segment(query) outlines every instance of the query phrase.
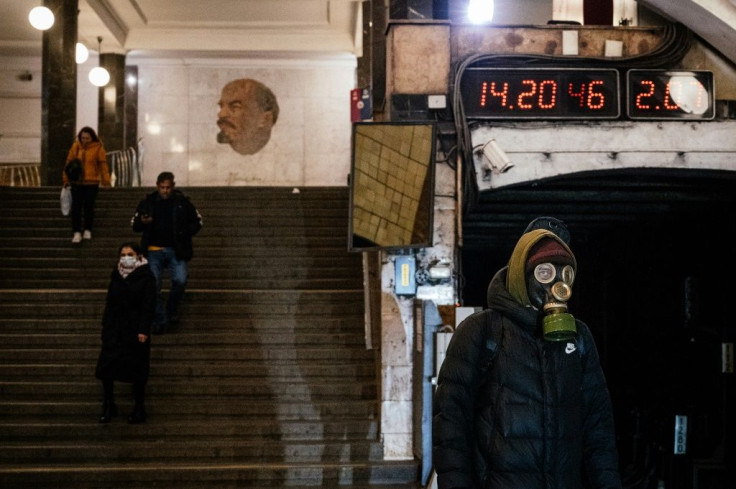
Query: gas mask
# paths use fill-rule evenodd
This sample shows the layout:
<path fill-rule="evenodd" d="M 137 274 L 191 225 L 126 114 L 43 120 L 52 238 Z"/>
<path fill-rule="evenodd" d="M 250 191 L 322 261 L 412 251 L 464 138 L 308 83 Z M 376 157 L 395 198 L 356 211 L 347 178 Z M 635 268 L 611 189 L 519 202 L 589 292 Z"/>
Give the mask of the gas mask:
<path fill-rule="evenodd" d="M 554 341 L 565 341 L 574 338 L 577 334 L 574 316 L 567 312 L 567 302 L 572 294 L 572 286 L 575 276 L 574 267 L 568 264 L 557 264 L 549 262 L 537 264 L 529 274 L 527 284 L 529 298 L 533 306 L 544 313 L 543 322 L 543 336 L 545 340 Z"/>

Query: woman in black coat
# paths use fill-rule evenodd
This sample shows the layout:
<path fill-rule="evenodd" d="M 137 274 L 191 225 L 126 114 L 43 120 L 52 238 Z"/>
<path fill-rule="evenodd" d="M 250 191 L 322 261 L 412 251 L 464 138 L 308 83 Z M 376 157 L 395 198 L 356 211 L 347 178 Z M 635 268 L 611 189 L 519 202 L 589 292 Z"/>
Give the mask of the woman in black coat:
<path fill-rule="evenodd" d="M 99 422 L 107 423 L 118 413 L 114 400 L 114 381 L 132 383 L 135 402 L 134 410 L 128 418 L 129 423 L 143 423 L 147 418 L 144 403 L 145 386 L 149 377 L 150 354 L 150 333 L 155 311 L 156 293 L 155 279 L 145 258 L 141 252 L 139 245 L 131 242 L 123 244 L 119 249 L 119 260 L 111 275 L 102 322 L 102 347 L 96 367 L 95 376 L 102 381 L 104 395 L 103 410 Z"/>

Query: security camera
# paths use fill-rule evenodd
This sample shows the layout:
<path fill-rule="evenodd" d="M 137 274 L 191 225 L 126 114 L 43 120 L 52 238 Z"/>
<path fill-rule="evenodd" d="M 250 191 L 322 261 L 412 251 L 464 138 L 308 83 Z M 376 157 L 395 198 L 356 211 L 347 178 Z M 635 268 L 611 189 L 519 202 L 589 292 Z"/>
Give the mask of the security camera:
<path fill-rule="evenodd" d="M 514 166 L 509 157 L 497 143 L 495 139 L 491 139 L 483 146 L 482 151 L 484 158 L 484 168 L 490 167 L 490 170 L 494 173 L 504 173 Z"/>

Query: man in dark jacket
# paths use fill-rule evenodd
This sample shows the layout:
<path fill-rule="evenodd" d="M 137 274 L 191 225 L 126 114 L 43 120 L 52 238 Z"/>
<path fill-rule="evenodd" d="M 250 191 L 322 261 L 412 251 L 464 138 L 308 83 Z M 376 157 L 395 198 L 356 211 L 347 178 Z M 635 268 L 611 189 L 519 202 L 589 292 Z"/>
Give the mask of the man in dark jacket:
<path fill-rule="evenodd" d="M 575 257 L 564 239 L 548 225 L 530 225 L 517 243 L 507 266 L 497 272 L 488 288 L 488 309 L 467 317 L 455 331 L 439 373 L 434 402 L 433 437 L 433 457 L 439 488 L 528 489 L 621 489 L 611 402 L 594 341 L 587 326 L 566 311 L 577 267 Z"/>
<path fill-rule="evenodd" d="M 188 263 L 193 255 L 192 237 L 202 228 L 202 218 L 196 208 L 184 194 L 175 189 L 174 175 L 169 172 L 162 172 L 157 178 L 156 184 L 157 189 L 140 202 L 131 221 L 134 232 L 142 232 L 141 247 L 145 254 L 155 278 L 159 298 L 156 309 L 156 317 L 153 333 L 162 334 L 167 326 L 175 327 L 179 321 L 178 310 L 184 294 L 188 278 Z M 171 286 L 166 306 L 161 299 L 162 276 L 165 269 L 170 270 Z"/>

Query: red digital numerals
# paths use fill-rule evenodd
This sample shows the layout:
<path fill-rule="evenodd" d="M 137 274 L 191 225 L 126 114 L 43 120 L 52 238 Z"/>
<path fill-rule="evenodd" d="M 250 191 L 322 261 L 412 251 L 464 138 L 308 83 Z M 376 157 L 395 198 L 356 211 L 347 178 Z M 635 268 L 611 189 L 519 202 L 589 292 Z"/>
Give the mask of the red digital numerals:
<path fill-rule="evenodd" d="M 481 119 L 587 119 L 614 119 L 620 116 L 619 73 L 614 69 L 555 68 L 517 68 L 476 67 L 467 69 L 463 75 L 460 88 L 465 117 Z"/>
<path fill-rule="evenodd" d="M 494 97 L 498 97 L 499 99 L 500 106 L 506 107 L 508 103 L 508 99 L 509 83 L 504 83 L 500 84 L 501 88 L 499 91 L 496 82 L 483 82 L 482 86 L 480 106 L 485 108 L 488 101 L 488 96 Z"/>
<path fill-rule="evenodd" d="M 713 79 L 713 73 L 709 71 L 686 71 L 644 70 L 632 69 L 627 72 L 627 115 L 633 119 L 681 119 L 706 120 L 715 118 L 715 97 Z"/>
<path fill-rule="evenodd" d="M 603 86 L 603 81 L 599 80 L 595 80 L 587 83 L 581 83 L 577 92 L 576 89 L 573 85 L 573 83 L 569 83 L 568 90 L 568 95 L 572 98 L 578 100 L 578 106 L 582 108 L 586 107 L 593 110 L 599 110 L 604 108 L 606 101 L 605 94 L 600 91 Z"/>
<path fill-rule="evenodd" d="M 631 119 L 684 119 L 705 120 L 715 118 L 715 99 L 713 73 L 708 71 L 682 71 L 630 69 L 626 71 L 626 86 L 623 92 L 619 89 L 619 71 L 615 69 L 498 67 L 474 67 L 467 69 L 462 78 L 460 88 L 465 117 L 473 119 L 616 119 L 621 116 L 622 104 L 621 95 L 625 95 L 626 116 Z"/>
<path fill-rule="evenodd" d="M 658 84 L 653 80 L 640 80 L 639 86 L 643 91 L 635 96 L 635 105 L 638 110 L 666 110 L 670 111 L 681 110 L 683 106 L 677 101 L 687 103 L 687 106 L 695 110 L 707 108 L 708 104 L 707 92 L 704 87 L 698 80 L 693 78 L 683 81 L 673 79 L 664 85 L 664 93 L 658 93 Z"/>
<path fill-rule="evenodd" d="M 558 82 L 551 79 L 536 80 L 532 79 L 520 79 L 519 84 L 519 93 L 512 97 L 509 82 L 482 81 L 479 104 L 481 108 L 496 106 L 510 110 L 552 110 L 556 108 L 558 103 Z M 595 80 L 585 83 L 568 83 L 567 94 L 574 105 L 580 108 L 594 111 L 604 109 L 606 102 L 606 95 L 601 89 L 605 83 L 601 80 Z"/>

